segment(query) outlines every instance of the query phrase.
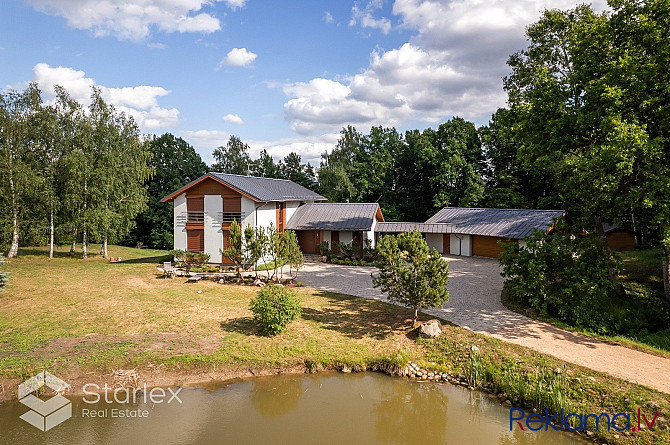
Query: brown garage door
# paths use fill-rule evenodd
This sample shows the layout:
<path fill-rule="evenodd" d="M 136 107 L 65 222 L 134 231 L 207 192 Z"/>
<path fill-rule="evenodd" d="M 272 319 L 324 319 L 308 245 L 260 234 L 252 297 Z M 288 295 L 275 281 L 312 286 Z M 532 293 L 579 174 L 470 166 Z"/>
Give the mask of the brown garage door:
<path fill-rule="evenodd" d="M 321 241 L 321 231 L 297 231 L 297 236 L 300 249 L 303 253 L 318 253 L 317 246 Z"/>
<path fill-rule="evenodd" d="M 473 255 L 486 257 L 497 258 L 500 253 L 502 252 L 502 248 L 498 245 L 498 241 L 508 241 L 507 239 L 498 237 L 483 236 L 479 236 L 475 235 L 473 238 Z"/>

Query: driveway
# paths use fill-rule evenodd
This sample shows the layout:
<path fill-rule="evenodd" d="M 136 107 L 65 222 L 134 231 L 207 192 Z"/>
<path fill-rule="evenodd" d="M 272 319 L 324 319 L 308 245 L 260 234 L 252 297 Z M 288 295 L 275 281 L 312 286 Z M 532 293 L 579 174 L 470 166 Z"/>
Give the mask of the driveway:
<path fill-rule="evenodd" d="M 449 263 L 449 284 L 450 300 L 441 308 L 429 309 L 424 312 L 471 330 L 534 349 L 566 361 L 665 392 L 670 394 L 670 360 L 619 346 L 609 344 L 596 339 L 557 328 L 549 324 L 536 321 L 506 309 L 500 301 L 503 280 L 501 276 L 497 260 L 477 257 L 450 257 L 446 258 Z M 371 267 L 353 267 L 314 262 L 308 262 L 300 272 L 298 280 L 312 288 L 387 301 L 384 295 L 372 285 L 371 274 L 377 270 Z"/>

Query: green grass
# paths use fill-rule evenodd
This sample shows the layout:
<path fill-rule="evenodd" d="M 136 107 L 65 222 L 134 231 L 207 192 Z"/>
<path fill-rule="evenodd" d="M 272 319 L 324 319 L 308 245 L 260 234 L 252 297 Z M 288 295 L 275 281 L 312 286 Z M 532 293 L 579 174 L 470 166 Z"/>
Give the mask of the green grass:
<path fill-rule="evenodd" d="M 256 270 L 261 271 L 273 270 L 279 267 L 283 267 L 286 263 L 284 260 L 280 260 L 275 262 L 270 262 L 264 263 L 258 266 Z"/>
<path fill-rule="evenodd" d="M 568 407 L 585 412 L 635 411 L 650 401 L 660 405 L 661 416 L 670 417 L 670 396 L 570 364 L 517 345 L 507 343 L 451 325 L 443 326 L 444 334 L 437 339 L 416 339 L 416 330 L 409 326 L 413 311 L 377 301 L 302 288 L 297 289 L 303 315 L 276 337 L 261 336 L 252 318 L 248 303 L 258 290 L 247 286 L 221 285 L 211 281 L 188 283 L 182 278 L 164 280 L 156 268 L 167 252 L 111 246 L 110 256 L 125 258 L 122 263 L 111 263 L 95 255 L 85 261 L 67 256 L 67 248 L 58 249 L 56 259 L 48 260 L 45 249 L 22 249 L 6 268 L 12 272 L 9 288 L 0 294 L 0 387 L 15 388 L 20 380 L 46 368 L 71 382 L 94 376 L 109 376 L 112 370 L 136 368 L 145 379 L 152 369 L 161 369 L 161 376 L 172 375 L 177 383 L 185 373 L 209 376 L 221 370 L 253 370 L 303 369 L 312 371 L 346 365 L 356 370 L 402 368 L 409 359 L 430 368 L 444 371 L 511 400 L 516 406 L 539 407 Z M 670 432 L 660 427 L 655 430 L 617 439 L 607 432 L 599 434 L 600 443 L 670 443 Z M 479 347 L 480 357 L 471 357 L 471 346 Z"/>

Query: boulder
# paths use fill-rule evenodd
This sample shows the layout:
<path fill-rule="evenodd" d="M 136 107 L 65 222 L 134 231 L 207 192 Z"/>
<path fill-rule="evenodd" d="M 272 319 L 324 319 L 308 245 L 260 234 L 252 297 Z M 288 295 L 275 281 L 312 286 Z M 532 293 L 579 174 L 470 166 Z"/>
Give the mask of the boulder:
<path fill-rule="evenodd" d="M 441 334 L 440 321 L 434 319 L 421 324 L 419 328 L 419 333 L 421 336 L 428 337 L 432 338 L 437 337 Z"/>

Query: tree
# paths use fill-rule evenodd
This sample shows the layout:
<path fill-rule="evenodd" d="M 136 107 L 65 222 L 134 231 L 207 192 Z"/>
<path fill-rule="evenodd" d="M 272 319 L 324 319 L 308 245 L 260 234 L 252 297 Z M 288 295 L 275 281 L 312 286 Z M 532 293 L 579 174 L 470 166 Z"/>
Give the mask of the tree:
<path fill-rule="evenodd" d="M 374 287 L 380 287 L 382 291 L 387 293 L 390 301 L 402 304 L 414 309 L 413 324 L 418 320 L 418 309 L 430 307 L 441 307 L 449 298 L 449 293 L 446 287 L 448 280 L 448 262 L 444 260 L 436 249 L 431 250 L 419 232 L 414 231 L 400 234 L 396 236 L 381 236 L 377 246 L 377 259 L 375 263 L 379 271 L 377 275 L 372 275 Z"/>
<path fill-rule="evenodd" d="M 0 290 L 1 292 L 6 285 L 7 285 L 9 278 L 9 273 L 5 271 L 0 271 Z M 0 266 L 4 265 L 6 262 L 4 255 L 0 252 Z"/>
<path fill-rule="evenodd" d="M 134 228 L 125 242 L 134 246 L 140 243 L 156 249 L 170 249 L 174 246 L 173 237 L 173 210 L 171 204 L 159 202 L 163 197 L 207 173 L 207 166 L 193 147 L 183 139 L 167 133 L 158 137 L 154 136 L 148 143 L 148 149 L 152 155 L 148 166 L 153 169 L 153 175 L 147 183 L 148 187 L 147 191 L 148 197 L 147 208 L 137 216 Z"/>
<path fill-rule="evenodd" d="M 212 171 L 232 174 L 247 175 L 250 173 L 251 165 L 251 160 L 249 154 L 249 147 L 246 143 L 242 142 L 240 138 L 234 135 L 231 135 L 225 147 L 221 146 L 214 150 L 213 155 L 215 162 L 211 167 Z"/>
<path fill-rule="evenodd" d="M 305 259 L 303 254 L 300 249 L 297 236 L 295 232 L 291 230 L 286 230 L 283 235 L 284 239 L 284 258 L 289 266 L 290 268 L 290 273 L 291 277 L 296 279 L 298 271 L 304 264 Z M 295 269 L 296 273 L 295 278 L 293 275 L 293 271 Z"/>
<path fill-rule="evenodd" d="M 248 244 L 248 239 L 244 239 L 243 236 L 240 224 L 235 221 L 230 224 L 229 231 L 228 244 L 226 248 L 220 251 L 222 254 L 234 263 L 238 275 L 241 279 L 241 270 L 247 269 L 253 263 Z"/>
<path fill-rule="evenodd" d="M 14 258 L 18 253 L 19 242 L 22 226 L 27 229 L 28 224 L 33 207 L 30 202 L 37 179 L 32 166 L 26 161 L 26 157 L 29 153 L 30 139 L 30 116 L 41 104 L 40 92 L 36 84 L 31 83 L 25 91 L 21 92 L 10 91 L 0 95 L 0 156 L 2 160 L 0 164 L 0 182 L 2 189 L 0 196 L 1 207 L 6 210 L 1 217 L 5 220 L 2 225 L 8 228 L 11 235 L 11 241 L 7 258 Z"/>
<path fill-rule="evenodd" d="M 280 178 L 281 174 L 279 166 L 275 163 L 273 158 L 268 153 L 264 148 L 260 153 L 259 158 L 251 162 L 251 174 L 255 176 L 271 178 Z"/>
<path fill-rule="evenodd" d="M 504 80 L 510 103 L 519 120 L 515 128 L 520 144 L 519 155 L 528 166 L 551 170 L 566 207 L 580 225 L 596 228 L 602 249 L 608 250 L 602 223 L 606 221 L 631 224 L 640 232 L 658 229 L 664 252 L 664 270 L 670 267 L 670 150 L 670 92 L 662 86 L 670 83 L 670 42 L 665 36 L 670 18 L 670 6 L 667 0 L 646 1 L 616 0 L 609 3 L 613 11 L 597 14 L 588 6 L 583 5 L 568 11 L 546 10 L 540 20 L 528 28 L 529 48 L 510 57 L 511 75 Z M 670 299 L 670 281 L 665 280 L 665 296 Z M 616 282 L 616 270 L 609 275 Z"/>
<path fill-rule="evenodd" d="M 268 250 L 268 237 L 264 228 L 260 226 L 255 228 L 250 226 L 245 229 L 245 235 L 246 245 L 248 250 L 249 260 L 252 264 L 257 265 L 260 260 L 265 256 Z M 254 267 L 256 278 L 258 278 L 258 267 Z"/>

